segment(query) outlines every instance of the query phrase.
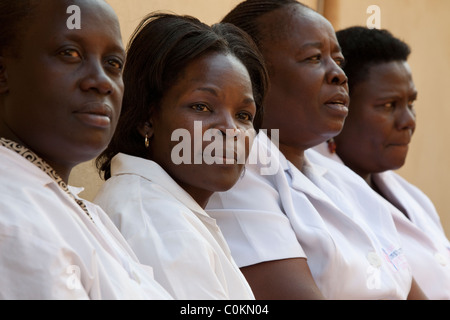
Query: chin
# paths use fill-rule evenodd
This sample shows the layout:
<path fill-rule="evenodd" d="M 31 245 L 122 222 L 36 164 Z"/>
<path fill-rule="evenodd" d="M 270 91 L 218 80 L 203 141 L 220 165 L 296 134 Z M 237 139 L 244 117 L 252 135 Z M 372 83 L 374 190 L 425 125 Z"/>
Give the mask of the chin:
<path fill-rule="evenodd" d="M 103 141 L 101 142 L 92 142 L 80 144 L 80 146 L 78 150 L 79 157 L 78 157 L 81 162 L 84 162 L 89 161 L 95 158 L 100 155 L 103 150 L 107 147 L 107 143 L 106 145 Z"/>
<path fill-rule="evenodd" d="M 217 177 L 219 178 L 216 181 L 218 182 L 213 185 L 214 192 L 224 192 L 230 190 L 238 181 L 240 177 L 241 176 L 235 176 L 231 174 L 227 176 L 222 176 L 221 178 Z"/>
<path fill-rule="evenodd" d="M 391 170 L 393 171 L 397 170 L 403 167 L 405 163 L 405 160 L 398 160 L 394 161 L 391 161 L 385 166 L 385 170 L 382 171 L 385 171 Z"/>
<path fill-rule="evenodd" d="M 226 180 L 228 181 L 222 180 L 221 183 L 214 186 L 214 192 L 225 192 L 231 189 L 237 182 L 237 180 Z"/>
<path fill-rule="evenodd" d="M 344 125 L 344 121 L 340 121 L 342 122 L 338 122 L 334 123 L 334 125 L 330 127 L 330 129 L 328 133 L 329 137 L 327 140 L 333 138 L 338 135 L 340 134 L 343 129 Z"/>

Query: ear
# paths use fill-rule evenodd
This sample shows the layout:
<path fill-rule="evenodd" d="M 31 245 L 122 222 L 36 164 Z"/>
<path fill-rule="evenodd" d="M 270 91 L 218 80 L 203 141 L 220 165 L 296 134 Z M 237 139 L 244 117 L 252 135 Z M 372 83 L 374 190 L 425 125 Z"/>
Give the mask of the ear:
<path fill-rule="evenodd" d="M 146 136 L 150 139 L 153 135 L 154 132 L 152 122 L 153 122 L 151 118 L 147 121 L 145 121 L 145 123 L 139 127 L 138 128 L 139 133 L 144 137 L 146 137 Z"/>
<path fill-rule="evenodd" d="M 3 94 L 8 92 L 9 91 L 7 78 L 8 79 L 6 68 L 5 61 L 4 57 L 0 56 L 0 94 Z"/>

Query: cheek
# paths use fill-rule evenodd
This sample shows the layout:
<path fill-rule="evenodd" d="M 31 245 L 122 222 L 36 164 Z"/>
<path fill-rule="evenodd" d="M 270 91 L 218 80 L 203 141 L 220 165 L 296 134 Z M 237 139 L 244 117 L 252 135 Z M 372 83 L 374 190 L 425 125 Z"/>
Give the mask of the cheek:
<path fill-rule="evenodd" d="M 117 114 L 119 115 L 122 107 L 122 103 L 124 92 L 124 85 L 122 80 L 118 81 L 120 82 L 116 82 L 115 88 L 113 96 L 113 107 Z"/>
<path fill-rule="evenodd" d="M 172 136 L 173 130 L 169 127 L 164 128 L 164 124 L 159 123 L 156 125 L 154 125 L 151 140 L 151 150 L 153 155 L 155 159 L 163 159 L 168 157 L 168 155 L 170 159 L 170 154 L 171 150 L 176 144 L 181 143 L 178 141 L 183 141 L 184 137 L 183 133 L 176 134 L 180 131 L 175 132 L 173 136 L 173 140 L 177 140 L 172 142 Z"/>
<path fill-rule="evenodd" d="M 290 77 L 285 77 L 283 82 L 281 82 L 282 90 L 292 98 L 295 99 L 303 98 L 307 99 L 314 98 L 317 96 L 322 84 L 322 82 L 317 75 L 313 73 L 305 71 L 302 69 L 298 69 L 290 72 Z"/>

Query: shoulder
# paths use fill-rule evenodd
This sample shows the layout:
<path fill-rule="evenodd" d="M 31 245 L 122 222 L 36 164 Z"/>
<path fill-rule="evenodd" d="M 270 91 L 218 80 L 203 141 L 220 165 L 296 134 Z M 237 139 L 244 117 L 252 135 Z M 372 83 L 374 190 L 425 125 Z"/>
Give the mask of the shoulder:
<path fill-rule="evenodd" d="M 35 165 L 22 156 L 12 151 L 0 146 L 0 175 L 1 177 L 0 184 L 5 185 L 11 190 L 22 187 L 27 185 L 34 186 L 40 185 L 41 187 L 47 183 L 52 182 L 51 178 Z"/>
<path fill-rule="evenodd" d="M 155 232 L 160 233 L 176 230 L 187 230 L 192 222 L 197 220 L 194 213 L 172 193 L 157 183 L 136 175 L 121 175 L 114 176 L 106 181 L 99 191 L 93 202 L 104 210 L 122 232 L 126 230 L 134 230 L 136 231 L 147 228 L 151 225 L 155 228 Z"/>

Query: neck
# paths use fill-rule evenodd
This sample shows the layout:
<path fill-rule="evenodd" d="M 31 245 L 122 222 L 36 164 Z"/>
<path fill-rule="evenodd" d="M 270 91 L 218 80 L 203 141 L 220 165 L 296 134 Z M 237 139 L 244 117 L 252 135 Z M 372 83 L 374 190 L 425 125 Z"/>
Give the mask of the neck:
<path fill-rule="evenodd" d="M 279 148 L 280 150 L 287 159 L 288 160 L 298 169 L 302 171 L 304 164 L 304 152 L 305 150 L 294 147 L 280 143 Z"/>
<path fill-rule="evenodd" d="M 47 162 L 66 184 L 68 184 L 69 178 L 72 168 L 72 167 L 65 166 L 51 161 L 49 161 L 44 158 L 42 159 Z"/>
<path fill-rule="evenodd" d="M 179 181 L 176 182 L 195 200 L 202 209 L 205 209 L 210 198 L 213 194 L 213 192 L 194 187 L 195 186 L 188 185 L 183 183 Z"/>
<path fill-rule="evenodd" d="M 21 139 L 14 135 L 9 134 L 2 134 L 1 129 L 0 132 L 0 137 L 14 142 L 29 150 L 34 153 L 51 167 L 65 183 L 68 184 L 69 177 L 73 166 L 64 165 L 60 163 L 54 161 L 50 161 L 44 156 L 37 152 L 31 148 L 24 142 Z"/>
<path fill-rule="evenodd" d="M 370 174 L 359 174 L 366 182 L 372 189 L 375 189 L 375 185 L 372 180 L 372 175 Z"/>

